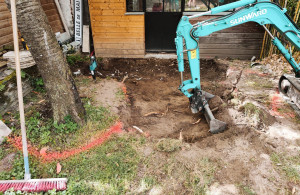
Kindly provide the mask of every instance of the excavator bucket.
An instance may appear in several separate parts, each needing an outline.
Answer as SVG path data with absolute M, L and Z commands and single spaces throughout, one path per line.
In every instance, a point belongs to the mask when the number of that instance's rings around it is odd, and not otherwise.
M 211 120 L 209 123 L 210 127 L 209 131 L 214 134 L 221 132 L 222 132 L 227 128 L 227 124 L 225 122 L 215 119 Z
M 227 124 L 225 122 L 215 119 L 211 111 L 208 103 L 206 103 L 212 99 L 215 96 L 207 92 L 199 90 L 195 90 L 194 93 L 194 94 L 190 99 L 190 104 L 192 112 L 195 113 L 199 112 L 200 110 L 204 111 L 204 113 L 206 120 L 210 127 L 209 131 L 212 133 L 218 133 L 223 131 L 227 128 Z

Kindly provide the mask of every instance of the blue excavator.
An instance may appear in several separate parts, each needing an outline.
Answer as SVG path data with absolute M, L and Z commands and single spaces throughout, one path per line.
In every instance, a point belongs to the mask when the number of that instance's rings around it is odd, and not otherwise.
M 194 113 L 203 112 L 210 127 L 209 131 L 212 133 L 218 133 L 224 131 L 227 127 L 226 123 L 215 118 L 209 106 L 209 100 L 215 96 L 203 90 L 202 91 L 200 80 L 200 68 L 199 37 L 207 36 L 217 31 L 229 28 L 248 22 L 255 22 L 263 27 L 272 39 L 272 43 L 275 45 L 292 67 L 294 71 L 295 75 L 283 75 L 279 80 L 279 90 L 287 96 L 300 108 L 300 66 L 293 57 L 291 51 L 284 46 L 279 38 L 270 33 L 266 25 L 270 24 L 286 39 L 298 50 L 300 50 L 300 29 L 287 14 L 287 10 L 283 8 L 276 2 L 272 2 L 269 0 L 242 0 L 213 8 L 210 11 L 190 16 L 183 16 L 180 21 L 177 27 L 175 42 L 177 53 L 178 69 L 181 75 L 181 84 L 178 89 L 189 98 L 191 110 Z M 190 19 L 196 18 L 206 15 L 211 15 L 226 11 L 233 10 L 230 14 L 223 16 L 191 24 Z M 184 57 L 186 52 L 187 54 L 191 75 L 191 80 L 183 80 L 184 64 Z

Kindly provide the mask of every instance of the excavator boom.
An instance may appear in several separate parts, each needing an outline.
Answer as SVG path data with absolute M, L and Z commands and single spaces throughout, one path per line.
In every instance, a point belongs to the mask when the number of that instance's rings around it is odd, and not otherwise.
M 211 112 L 208 104 L 209 98 L 213 97 L 213 95 L 209 94 L 201 89 L 200 76 L 200 65 L 199 38 L 200 37 L 206 36 L 218 31 L 229 28 L 248 22 L 255 22 L 264 27 L 271 37 L 273 43 L 291 65 L 295 73 L 294 79 L 286 79 L 296 89 L 300 90 L 296 86 L 300 86 L 294 83 L 298 82 L 300 75 L 300 65 L 295 60 L 290 52 L 284 46 L 278 38 L 273 36 L 264 25 L 270 24 L 275 27 L 277 31 L 293 44 L 296 49 L 300 50 L 300 29 L 290 18 L 286 13 L 286 9 L 281 8 L 278 4 L 274 3 L 269 0 L 241 0 L 236 2 L 213 8 L 210 11 L 190 16 L 183 16 L 178 25 L 175 40 L 177 52 L 178 68 L 181 75 L 181 84 L 179 88 L 183 94 L 187 96 L 190 100 L 191 108 L 193 113 L 203 111 L 210 126 L 210 132 L 217 133 L 226 129 L 226 123 L 216 120 Z M 227 15 L 220 17 L 211 19 L 193 24 L 190 23 L 190 19 L 199 17 L 205 15 L 211 15 L 226 11 L 234 9 L 235 11 Z M 184 52 L 188 52 L 187 53 L 191 74 L 191 79 L 189 80 L 183 81 L 184 64 Z M 287 86 L 280 83 L 279 87 L 281 91 L 285 91 L 280 88 Z

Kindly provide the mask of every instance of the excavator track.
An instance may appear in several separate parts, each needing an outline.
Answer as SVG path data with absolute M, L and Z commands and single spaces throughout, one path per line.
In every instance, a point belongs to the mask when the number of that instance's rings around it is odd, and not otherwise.
M 287 74 L 283 74 L 279 80 L 279 91 L 287 97 L 288 97 L 288 102 L 299 116 L 300 116 L 300 78 L 296 78 L 295 76 Z

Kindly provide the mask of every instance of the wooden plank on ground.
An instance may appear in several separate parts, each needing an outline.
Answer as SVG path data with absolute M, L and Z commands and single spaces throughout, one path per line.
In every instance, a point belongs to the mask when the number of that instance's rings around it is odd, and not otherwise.
M 90 53 L 90 42 L 89 25 L 83 25 L 83 35 L 82 48 L 82 52 Z
M 7 61 L 0 61 L 0 68 L 7 65 Z

